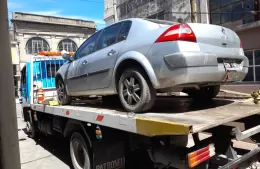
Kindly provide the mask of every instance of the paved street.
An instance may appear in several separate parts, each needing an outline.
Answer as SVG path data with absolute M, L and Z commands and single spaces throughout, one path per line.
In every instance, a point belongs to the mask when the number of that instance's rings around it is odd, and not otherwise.
M 25 133 L 25 124 L 22 119 L 21 110 L 21 108 L 19 104 L 17 104 L 17 115 L 19 135 L 20 154 L 21 158 L 21 168 L 24 169 L 72 169 L 70 161 L 68 142 L 65 141 L 67 140 L 61 140 L 60 138 L 48 137 L 41 139 L 40 139 L 36 141 L 28 137 Z

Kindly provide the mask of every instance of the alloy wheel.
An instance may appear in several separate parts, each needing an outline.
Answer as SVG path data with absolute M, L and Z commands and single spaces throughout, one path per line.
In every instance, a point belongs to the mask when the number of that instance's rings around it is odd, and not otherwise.
M 63 84 L 64 83 L 60 83 L 58 86 L 57 93 L 58 91 L 58 98 L 60 101 L 64 99 L 65 88 Z
M 141 96 L 141 90 L 140 85 L 137 79 L 133 77 L 127 77 L 129 78 L 125 78 L 123 82 L 123 95 L 124 99 L 127 103 L 128 104 L 132 106 L 136 105 L 140 100 Z

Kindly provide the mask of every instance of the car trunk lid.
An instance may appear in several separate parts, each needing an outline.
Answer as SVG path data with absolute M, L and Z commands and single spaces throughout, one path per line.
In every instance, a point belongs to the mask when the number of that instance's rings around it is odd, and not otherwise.
M 233 55 L 239 55 L 241 54 L 240 47 L 240 40 L 236 33 L 231 30 L 227 28 L 215 25 L 207 24 L 203 24 L 191 23 L 189 25 L 195 34 L 197 41 L 198 46 L 199 46 L 201 52 L 215 53 Z

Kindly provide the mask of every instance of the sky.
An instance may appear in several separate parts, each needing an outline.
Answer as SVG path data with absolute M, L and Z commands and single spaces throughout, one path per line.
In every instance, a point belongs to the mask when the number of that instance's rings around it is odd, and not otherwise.
M 9 18 L 10 20 L 12 16 L 12 12 L 24 12 L 45 15 L 57 16 L 66 17 L 79 19 L 90 20 L 94 21 L 97 25 L 97 30 L 101 29 L 105 27 L 105 23 L 103 19 L 104 11 L 104 0 L 8 0 L 8 10 Z

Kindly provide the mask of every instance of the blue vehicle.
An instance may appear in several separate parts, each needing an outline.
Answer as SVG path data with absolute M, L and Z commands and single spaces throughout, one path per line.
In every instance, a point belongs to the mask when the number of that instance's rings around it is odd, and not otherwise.
M 56 95 L 55 75 L 58 70 L 66 61 L 61 57 L 32 56 L 31 57 L 31 61 L 27 62 L 21 71 L 21 76 L 20 95 L 20 99 L 19 99 L 21 104 L 28 104 L 37 103 L 37 100 L 36 93 L 38 89 L 43 89 L 44 93 L 44 99 L 48 99 L 46 98 L 51 97 L 57 96 Z

